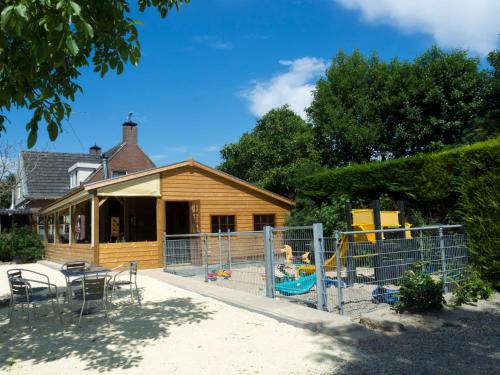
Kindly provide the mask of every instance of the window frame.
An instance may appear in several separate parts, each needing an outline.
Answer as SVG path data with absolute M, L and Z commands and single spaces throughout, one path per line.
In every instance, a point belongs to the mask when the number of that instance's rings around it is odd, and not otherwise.
M 273 225 L 270 225 L 271 227 L 275 227 L 276 225 L 276 213 L 256 213 L 258 214 L 253 214 L 253 227 L 254 231 L 263 231 L 264 227 L 265 226 L 269 225 L 268 224 L 264 225 L 262 225 L 262 221 L 259 222 L 259 225 L 263 226 L 259 230 L 257 227 L 256 217 L 269 216 L 271 216 L 273 219 Z
M 112 170 L 111 174 L 111 178 L 117 178 L 122 177 L 128 175 L 128 172 L 125 170 Z M 118 173 L 122 173 L 124 174 L 116 175 L 114 174 L 118 172 Z
M 228 217 L 226 218 L 232 217 L 234 218 L 234 222 L 233 227 L 234 225 L 234 231 L 230 228 L 229 228 L 231 232 L 236 232 L 237 230 L 237 215 L 235 214 L 211 214 L 210 217 L 210 225 L 211 233 L 217 233 L 220 228 L 222 234 L 223 233 L 227 233 L 229 231 L 223 231 L 221 228 L 220 218 L 223 217 Z M 218 230 L 214 231 L 213 230 L 213 218 L 214 218 L 217 217 L 218 219 Z M 230 225 L 228 220 L 226 225 L 225 223 L 225 225 L 229 227 Z

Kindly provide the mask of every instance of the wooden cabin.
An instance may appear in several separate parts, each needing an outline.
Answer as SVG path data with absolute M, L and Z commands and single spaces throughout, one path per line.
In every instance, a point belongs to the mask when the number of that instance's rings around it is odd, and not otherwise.
M 84 184 L 42 209 L 38 219 L 39 233 L 44 233 L 45 259 L 60 263 L 71 260 L 81 259 L 108 267 L 113 267 L 130 260 L 139 260 L 141 268 L 163 268 L 163 234 L 213 233 L 221 230 L 235 232 L 261 230 L 265 225 L 282 226 L 293 205 L 291 200 L 209 167 L 193 160 L 189 160 L 175 164 L 130 174 L 125 176 Z

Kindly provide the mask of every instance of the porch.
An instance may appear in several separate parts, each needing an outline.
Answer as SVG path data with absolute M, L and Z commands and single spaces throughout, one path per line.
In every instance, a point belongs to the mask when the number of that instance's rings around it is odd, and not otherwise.
M 45 259 L 59 263 L 63 263 L 70 260 L 81 259 L 110 268 L 131 260 L 138 260 L 141 268 L 163 268 L 163 233 L 184 233 L 188 231 L 197 230 L 198 226 L 194 215 L 196 202 L 168 202 L 159 197 L 133 196 L 103 196 L 93 195 L 80 200 L 74 199 L 38 217 L 37 230 L 43 240 L 46 252 Z

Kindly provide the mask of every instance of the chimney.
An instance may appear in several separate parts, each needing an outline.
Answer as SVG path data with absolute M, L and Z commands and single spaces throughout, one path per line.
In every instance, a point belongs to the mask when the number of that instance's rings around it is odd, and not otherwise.
M 106 156 L 102 156 L 101 161 L 102 159 L 102 161 L 103 179 L 105 180 L 109 179 L 109 170 L 108 159 Z
M 132 113 L 129 113 L 127 121 L 123 123 L 123 143 L 133 144 L 137 144 L 138 142 L 137 137 L 137 123 L 133 122 L 132 119 Z
M 95 144 L 93 145 L 95 146 L 90 147 L 89 150 L 89 154 L 94 155 L 101 155 L 101 148 Z

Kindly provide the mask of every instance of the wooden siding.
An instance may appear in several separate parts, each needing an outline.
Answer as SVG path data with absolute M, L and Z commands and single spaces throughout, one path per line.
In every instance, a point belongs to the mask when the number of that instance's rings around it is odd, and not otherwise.
M 143 269 L 154 268 L 159 268 L 163 267 L 163 260 L 160 256 L 158 242 L 156 241 L 146 241 L 144 242 L 114 243 L 100 243 L 99 248 L 99 264 L 105 267 L 112 268 L 129 261 L 136 260 L 139 262 L 139 267 Z
M 162 199 L 176 201 L 199 201 L 201 232 L 211 232 L 210 215 L 236 215 L 236 231 L 252 231 L 254 227 L 253 214 L 276 214 L 276 226 L 283 226 L 285 217 L 290 214 L 290 206 L 283 202 L 235 183 L 217 175 L 196 167 L 187 166 L 170 171 L 163 172 L 161 176 L 161 187 Z
M 93 263 L 94 261 L 94 252 L 90 244 L 59 244 L 45 243 L 45 259 L 54 262 L 62 264 L 68 261 L 75 260 L 84 260 Z

